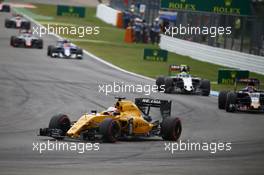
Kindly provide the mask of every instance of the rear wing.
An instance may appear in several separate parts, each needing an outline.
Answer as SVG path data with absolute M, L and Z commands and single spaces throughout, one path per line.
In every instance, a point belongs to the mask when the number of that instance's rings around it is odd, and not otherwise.
M 135 103 L 142 112 L 145 115 L 149 116 L 151 106 L 152 107 L 160 108 L 160 111 L 163 118 L 169 117 L 171 114 L 171 106 L 172 102 L 167 100 L 152 99 L 148 98 L 135 98 Z
M 260 84 L 260 80 L 255 78 L 247 78 L 245 79 L 236 79 L 235 82 L 235 91 L 237 89 L 237 85 L 240 84 L 246 84 L 248 86 L 253 86 L 257 88 L 259 88 Z
M 169 68 L 169 76 L 172 76 L 176 74 L 174 73 L 184 72 L 189 73 L 190 71 L 190 67 L 186 65 L 170 65 Z
M 22 34 L 32 34 L 32 31 L 31 30 L 23 29 L 19 29 L 19 33 Z

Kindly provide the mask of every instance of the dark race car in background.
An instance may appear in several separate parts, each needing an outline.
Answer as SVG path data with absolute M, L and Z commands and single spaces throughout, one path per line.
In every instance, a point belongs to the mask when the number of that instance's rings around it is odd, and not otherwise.
M 31 48 L 35 48 L 42 49 L 43 47 L 43 41 L 42 39 L 38 37 L 33 35 L 30 31 L 25 30 L 21 30 L 23 31 L 20 31 L 19 35 L 15 36 L 11 36 L 10 41 L 10 45 L 14 47 L 18 47 Z
M 30 30 L 31 26 L 31 24 L 29 20 L 25 19 L 22 15 L 16 14 L 14 15 L 12 15 L 14 16 L 10 18 L 5 20 L 5 26 L 6 28 L 10 28 L 23 29 Z
M 48 46 L 47 55 L 53 58 L 71 58 L 82 59 L 83 57 L 83 50 L 75 45 L 71 43 L 67 40 L 58 40 L 56 45 L 55 46 L 53 45 Z
M 245 111 L 254 112 L 252 111 L 260 112 L 264 112 L 264 91 L 260 90 L 259 89 L 260 81 L 257 79 L 252 78 L 248 79 L 244 79 L 236 80 L 235 86 L 235 90 L 233 92 L 229 91 L 221 91 L 219 94 L 218 101 L 218 105 L 219 109 L 224 109 L 228 112 Z M 242 83 L 245 84 L 246 82 L 247 86 L 245 88 L 238 91 L 236 89 L 238 83 Z
M 2 3 L 2 1 L 0 1 L 0 12 L 10 12 L 10 5 L 8 4 Z
M 190 67 L 186 65 L 179 65 L 181 66 L 175 65 L 170 65 L 169 70 L 169 76 L 159 76 L 156 80 L 156 86 L 157 84 L 159 90 L 162 91 L 162 88 L 165 93 L 169 93 L 190 94 L 194 94 L 198 95 L 209 96 L 211 88 L 210 81 L 208 80 L 203 79 L 199 77 L 195 77 L 190 74 L 189 75 Z M 177 72 L 176 74 L 174 73 Z

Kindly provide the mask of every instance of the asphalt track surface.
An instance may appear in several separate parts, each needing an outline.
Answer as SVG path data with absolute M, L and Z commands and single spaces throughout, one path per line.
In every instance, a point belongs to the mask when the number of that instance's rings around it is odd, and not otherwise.
M 0 13 L 0 124 L 0 174 L 17 174 L 21 175 L 52 174 L 97 174 L 102 175 L 111 174 L 115 175 L 120 174 L 208 174 L 263 174 L 264 150 L 264 115 L 243 113 L 230 114 L 217 109 L 217 97 L 206 97 L 181 95 L 151 94 L 152 98 L 168 99 L 173 101 L 172 115 L 181 117 L 183 125 L 183 132 L 181 138 L 182 142 L 228 142 L 232 142 L 232 150 L 227 152 L 219 152 L 212 154 L 207 151 L 177 151 L 173 154 L 163 150 L 165 142 L 157 138 L 151 140 L 121 141 L 114 144 L 101 143 L 99 151 L 88 151 L 83 154 L 72 151 L 47 151 L 42 154 L 33 150 L 32 142 L 46 142 L 55 140 L 45 137 L 38 137 L 37 132 L 40 127 L 46 127 L 52 115 L 63 112 L 69 115 L 73 119 L 77 119 L 83 112 L 88 112 L 92 109 L 102 110 L 114 103 L 114 96 L 125 96 L 129 99 L 144 96 L 140 93 L 123 94 L 111 94 L 107 96 L 98 92 L 98 85 L 110 83 L 117 81 L 132 84 L 153 84 L 153 82 L 118 71 L 87 56 L 82 60 L 54 59 L 46 56 L 47 45 L 55 43 L 56 39 L 52 36 L 44 38 L 45 46 L 43 50 L 33 49 L 13 48 L 9 46 L 10 36 L 16 34 L 16 30 L 4 28 L 4 19 L 11 15 Z

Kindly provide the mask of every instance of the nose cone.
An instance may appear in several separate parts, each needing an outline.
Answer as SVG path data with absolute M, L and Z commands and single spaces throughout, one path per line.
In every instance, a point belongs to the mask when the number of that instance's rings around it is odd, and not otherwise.
M 188 77 L 189 78 L 184 78 L 182 79 L 184 83 L 184 89 L 189 92 L 191 92 L 193 89 L 192 78 Z
M 190 92 L 191 90 L 192 92 L 193 88 L 192 86 L 184 86 L 184 88 L 185 90 Z

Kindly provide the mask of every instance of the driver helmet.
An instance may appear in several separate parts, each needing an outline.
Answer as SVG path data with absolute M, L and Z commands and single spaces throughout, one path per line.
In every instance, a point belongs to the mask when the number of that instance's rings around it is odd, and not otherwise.
M 21 16 L 16 16 L 15 18 L 16 20 L 20 20 L 21 18 Z
M 118 112 L 118 109 L 114 107 L 110 107 L 105 111 L 110 115 L 114 115 L 114 113 Z
M 247 86 L 247 88 L 246 88 L 248 92 L 254 92 L 255 90 L 254 86 Z
M 69 43 L 69 40 L 65 39 L 60 39 L 57 41 L 63 44 L 68 43 Z
M 182 72 L 187 72 L 188 71 L 187 66 L 182 66 L 180 67 L 181 71 Z

